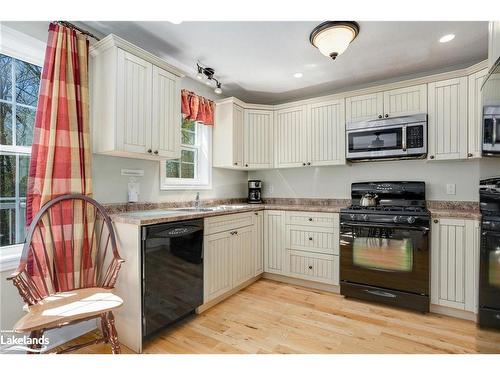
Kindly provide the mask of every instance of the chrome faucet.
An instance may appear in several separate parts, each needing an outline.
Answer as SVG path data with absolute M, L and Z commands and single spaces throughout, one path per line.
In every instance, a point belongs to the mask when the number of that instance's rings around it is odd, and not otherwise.
M 196 209 L 199 209 L 200 203 L 200 194 L 198 191 L 196 194 L 195 201 L 194 205 Z

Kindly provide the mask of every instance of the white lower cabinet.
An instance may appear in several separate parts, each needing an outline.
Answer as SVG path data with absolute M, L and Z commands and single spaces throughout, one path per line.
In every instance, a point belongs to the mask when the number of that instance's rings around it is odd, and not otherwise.
M 219 216 L 205 219 L 204 256 L 204 304 L 239 286 L 262 272 L 262 232 L 263 212 L 250 212 L 230 215 Z
M 265 267 L 266 272 L 334 285 L 338 285 L 339 281 L 339 228 L 338 214 L 332 213 L 323 213 L 292 211 L 265 211 L 264 249 Z
M 477 312 L 479 255 L 479 222 L 475 220 L 463 219 L 440 218 L 433 220 L 431 235 L 431 303 L 447 307 L 473 312 Z

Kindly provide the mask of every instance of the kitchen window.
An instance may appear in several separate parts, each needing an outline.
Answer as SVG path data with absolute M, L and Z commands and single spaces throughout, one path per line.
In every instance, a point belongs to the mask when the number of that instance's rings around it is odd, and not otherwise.
M 161 190 L 197 189 L 211 189 L 211 127 L 202 124 L 198 122 L 184 119 L 181 123 L 181 157 L 178 159 L 169 160 L 161 162 Z

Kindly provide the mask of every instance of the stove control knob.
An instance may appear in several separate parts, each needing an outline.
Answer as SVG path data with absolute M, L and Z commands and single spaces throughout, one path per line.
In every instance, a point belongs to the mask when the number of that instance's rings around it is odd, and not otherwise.
M 356 219 L 356 215 L 354 214 L 350 214 L 350 218 L 351 220 L 355 220 Z
M 399 217 L 398 216 L 394 216 L 393 220 L 395 224 L 396 223 L 397 223 L 399 219 Z
M 410 225 L 411 224 L 415 223 L 415 217 L 411 216 L 410 215 L 407 219 L 407 221 Z
M 363 215 L 362 217 L 364 221 L 368 221 L 368 215 L 364 214 L 366 215 Z

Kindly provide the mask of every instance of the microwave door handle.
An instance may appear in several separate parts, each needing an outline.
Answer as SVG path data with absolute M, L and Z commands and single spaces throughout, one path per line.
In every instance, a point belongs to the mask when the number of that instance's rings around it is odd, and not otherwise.
M 402 150 L 403 152 L 407 152 L 407 127 L 406 125 L 402 127 Z
M 492 146 L 495 146 L 497 137 L 497 119 L 498 118 L 494 117 L 492 119 L 492 128 L 493 126 L 492 133 Z

